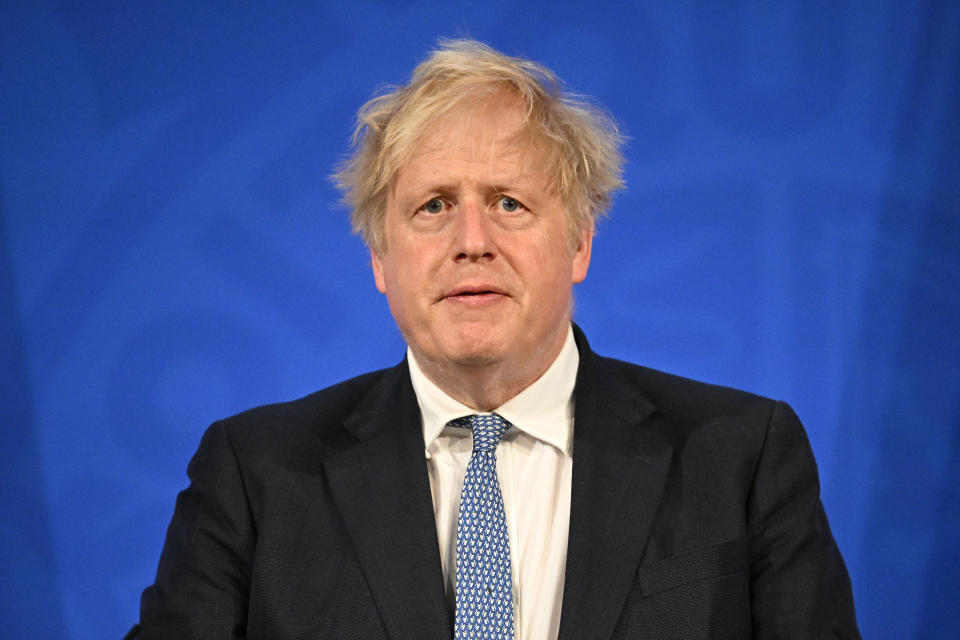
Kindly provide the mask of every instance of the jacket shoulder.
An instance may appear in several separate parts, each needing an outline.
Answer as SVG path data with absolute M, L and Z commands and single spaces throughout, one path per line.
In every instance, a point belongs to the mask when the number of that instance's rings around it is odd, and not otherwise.
M 659 400 L 658 404 L 680 402 L 686 403 L 692 400 L 697 400 L 697 404 L 706 403 L 711 404 L 718 403 L 735 405 L 745 403 L 749 404 L 757 402 L 768 403 L 775 400 L 757 394 L 727 386 L 698 380 L 617 359 L 593 354 L 601 367 L 614 370 L 643 389 L 651 400 Z
M 762 414 L 769 418 L 778 403 L 772 399 L 729 387 L 699 381 L 614 358 L 602 356 L 593 351 L 581 329 L 574 324 L 574 333 L 580 353 L 580 371 L 578 375 L 578 394 L 594 396 L 616 402 L 642 399 L 674 423 L 692 425 L 707 423 L 745 413 Z
M 306 437 L 315 443 L 318 437 L 322 443 L 332 444 L 348 436 L 343 430 L 344 419 L 356 410 L 377 386 L 407 374 L 405 362 L 397 366 L 366 373 L 325 388 L 298 399 L 255 407 L 219 421 L 230 435 L 232 441 L 238 449 L 264 450 L 280 445 L 295 446 Z
M 761 430 L 768 424 L 777 406 L 784 404 L 772 399 L 749 392 L 725 386 L 700 381 L 612 358 L 594 355 L 597 372 L 606 372 L 602 377 L 610 376 L 619 378 L 624 389 L 630 389 L 647 400 L 675 428 L 690 429 L 723 423 L 734 423 L 742 425 L 752 425 Z

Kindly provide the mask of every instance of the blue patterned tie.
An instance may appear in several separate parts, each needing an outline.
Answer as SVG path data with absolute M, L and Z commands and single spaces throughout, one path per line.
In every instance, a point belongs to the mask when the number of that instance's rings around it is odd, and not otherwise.
M 473 450 L 466 472 L 460 503 L 457 537 L 456 601 L 455 640 L 514 639 L 512 578 L 508 534 L 502 495 L 497 477 L 495 449 L 510 424 L 496 414 L 468 416 L 451 421 L 449 425 L 473 430 Z

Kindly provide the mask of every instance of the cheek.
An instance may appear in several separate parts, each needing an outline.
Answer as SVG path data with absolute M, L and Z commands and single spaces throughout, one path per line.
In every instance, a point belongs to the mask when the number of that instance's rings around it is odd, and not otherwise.
M 560 295 L 564 291 L 569 291 L 572 285 L 572 277 L 575 271 L 574 254 L 565 252 L 559 253 L 555 250 L 551 254 L 549 248 L 541 253 L 536 262 L 536 269 L 546 288 L 551 289 L 555 295 Z
M 569 265 L 561 264 L 550 264 L 541 261 L 537 266 L 539 270 L 534 288 L 534 294 L 538 301 L 536 305 L 544 312 L 548 309 L 555 309 L 563 306 L 569 298 L 571 287 L 569 276 Z
M 407 278 L 404 278 L 402 273 L 397 273 L 394 269 L 385 273 L 385 291 L 389 305 L 393 309 L 402 308 L 410 294 L 409 290 L 402 285 L 406 283 L 409 288 L 409 282 Z
M 409 254 L 394 255 L 391 260 L 384 264 L 383 273 L 383 283 L 389 306 L 396 312 L 405 313 L 414 308 L 420 303 L 421 298 L 425 296 L 431 281 L 424 273 L 420 264 Z

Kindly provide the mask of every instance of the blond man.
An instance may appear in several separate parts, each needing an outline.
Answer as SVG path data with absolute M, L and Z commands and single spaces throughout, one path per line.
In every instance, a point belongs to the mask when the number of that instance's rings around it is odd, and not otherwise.
M 858 638 L 849 581 L 819 500 L 816 467 L 803 429 L 788 406 L 747 393 L 711 386 L 598 356 L 572 321 L 571 288 L 587 277 L 595 225 L 621 184 L 620 133 L 604 112 L 562 91 L 548 69 L 471 41 L 445 42 L 415 70 L 409 84 L 376 98 L 361 108 L 353 155 L 335 175 L 370 254 L 374 277 L 409 347 L 400 365 L 362 376 L 289 403 L 258 408 L 210 426 L 190 466 L 191 486 L 180 495 L 154 585 L 144 592 L 137 638 L 565 638 Z

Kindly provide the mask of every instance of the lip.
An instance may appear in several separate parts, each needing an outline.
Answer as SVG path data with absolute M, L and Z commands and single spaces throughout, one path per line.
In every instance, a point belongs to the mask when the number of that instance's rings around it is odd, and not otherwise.
M 507 295 L 505 291 L 495 285 L 484 283 L 475 284 L 460 285 L 449 290 L 443 295 L 444 298 L 455 297 L 481 295 L 490 294 L 503 295 Z
M 442 299 L 446 301 L 458 303 L 473 306 L 480 306 L 496 302 L 501 300 L 509 295 L 501 288 L 494 285 L 483 283 L 478 284 L 460 285 L 449 290 L 443 294 Z

